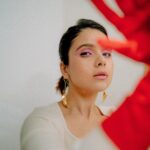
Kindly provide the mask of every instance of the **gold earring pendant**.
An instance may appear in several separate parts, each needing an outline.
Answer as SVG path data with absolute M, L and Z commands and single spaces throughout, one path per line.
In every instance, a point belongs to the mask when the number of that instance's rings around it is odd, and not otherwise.
M 104 90 L 102 97 L 103 102 L 106 100 L 107 96 L 106 90 L 105 92 Z
M 66 96 L 65 96 L 62 101 L 63 106 L 67 108 L 68 108 L 68 106 Z
M 68 81 L 66 80 L 64 80 L 64 82 L 65 88 L 64 86 L 65 91 L 62 97 L 62 103 L 64 107 L 68 108 L 67 97 L 66 99 L 67 91 Z

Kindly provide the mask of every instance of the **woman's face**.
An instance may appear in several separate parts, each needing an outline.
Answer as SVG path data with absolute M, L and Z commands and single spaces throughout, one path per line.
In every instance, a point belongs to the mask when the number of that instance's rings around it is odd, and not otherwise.
M 81 91 L 86 92 L 97 92 L 105 90 L 109 85 L 112 79 L 113 68 L 113 64 L 112 60 L 111 51 L 106 50 L 101 47 L 100 46 L 97 41 L 99 40 L 97 39 L 102 39 L 107 38 L 105 34 L 96 29 L 86 28 L 81 31 L 77 37 L 73 40 L 72 45 L 69 51 L 69 65 L 67 66 L 67 70 L 69 81 L 69 86 L 71 86 Z

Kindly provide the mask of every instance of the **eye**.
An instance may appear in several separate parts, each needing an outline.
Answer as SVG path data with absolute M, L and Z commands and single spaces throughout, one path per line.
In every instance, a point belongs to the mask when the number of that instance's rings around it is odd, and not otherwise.
M 105 57 L 111 57 L 112 55 L 111 51 L 105 51 L 101 53 L 103 54 L 102 55 Z
M 80 53 L 80 56 L 84 57 L 88 57 L 88 56 L 92 55 L 92 52 L 90 51 L 84 51 Z

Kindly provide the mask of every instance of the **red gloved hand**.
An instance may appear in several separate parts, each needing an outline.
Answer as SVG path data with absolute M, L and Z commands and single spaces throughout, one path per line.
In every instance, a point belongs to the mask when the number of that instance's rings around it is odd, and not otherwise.
M 146 150 L 150 144 L 150 70 L 149 70 L 146 76 L 141 80 L 133 94 L 125 99 L 123 104 L 107 119 L 102 123 L 102 127 L 103 127 L 106 133 L 118 147 L 122 150 Z
M 116 112 L 113 113 L 111 117 L 105 120 L 102 125 L 104 129 L 107 134 L 118 147 L 122 150 L 146 150 L 150 144 L 150 69 L 145 76 L 139 83 L 136 89 L 133 94 L 125 99 L 123 104 L 119 108 Z M 149 42 L 150 36 L 150 10 L 150 4 L 149 0 L 115 0 L 124 13 L 125 16 L 122 18 L 116 14 L 101 0 L 91 0 L 97 7 L 106 17 L 110 21 L 124 34 L 127 39 L 128 40 L 123 42 L 112 40 L 98 40 L 99 44 L 105 48 L 109 48 L 114 49 L 119 52 L 135 60 L 143 62 L 149 65 L 150 63 L 150 46 Z
M 91 0 L 96 6 L 105 16 L 108 20 L 116 26 L 120 32 L 122 32 L 129 42 L 130 41 L 135 41 L 133 42 L 137 43 L 137 48 L 132 51 L 128 46 L 128 49 L 127 49 L 123 47 L 115 50 L 136 60 L 146 63 L 150 64 L 150 43 L 149 45 L 150 39 L 150 4 L 149 0 L 116 0 L 119 6 L 122 10 L 124 14 L 124 18 L 119 16 L 114 12 L 105 4 L 103 0 Z

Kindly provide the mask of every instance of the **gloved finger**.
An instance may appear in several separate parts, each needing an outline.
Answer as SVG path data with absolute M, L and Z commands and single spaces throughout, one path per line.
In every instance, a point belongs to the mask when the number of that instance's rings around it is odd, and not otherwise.
M 122 25 L 122 18 L 119 16 L 106 5 L 103 0 L 91 0 L 94 4 L 105 16 L 111 23 L 116 24 L 117 24 L 118 27 L 121 23 Z
M 127 40 L 125 41 L 112 40 L 108 39 L 98 39 L 98 44 L 105 49 L 106 49 L 110 50 L 109 49 L 113 50 L 112 49 L 132 59 L 138 61 L 145 63 L 150 64 L 150 53 L 139 48 L 139 43 L 136 41 Z

